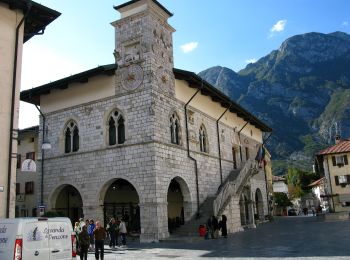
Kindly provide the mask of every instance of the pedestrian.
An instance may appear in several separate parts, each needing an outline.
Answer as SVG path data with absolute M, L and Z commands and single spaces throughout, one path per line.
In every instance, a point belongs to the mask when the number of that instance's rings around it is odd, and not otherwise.
M 207 220 L 207 224 L 208 234 L 210 234 L 210 236 L 213 240 L 214 237 L 212 225 L 212 219 L 211 217 Z M 208 236 L 209 238 L 209 235 Z
M 87 226 L 83 224 L 81 232 L 79 234 L 79 246 L 80 256 L 80 260 L 87 260 L 88 248 L 89 250 L 90 242 L 90 237 L 87 231 Z
M 96 221 L 96 226 L 93 232 L 93 233 L 95 240 L 95 258 L 96 260 L 100 259 L 103 260 L 104 258 L 104 239 L 105 239 L 107 234 L 106 233 L 105 229 L 101 226 L 100 221 Z
M 222 215 L 222 218 L 220 222 L 221 233 L 224 238 L 227 238 L 227 217 L 224 215 Z
M 75 236 L 77 240 L 77 248 L 79 245 L 79 236 L 78 238 L 80 231 L 81 233 L 81 231 L 80 227 L 79 222 L 75 222 L 74 230 L 73 230 L 75 234 Z
M 219 224 L 217 218 L 214 216 L 212 216 L 212 222 L 211 220 L 212 224 L 213 234 L 213 238 L 216 238 L 214 239 L 218 238 L 219 234 Z
M 124 219 L 125 218 L 121 218 L 121 221 L 119 226 L 119 230 L 121 238 L 122 243 L 122 247 L 125 247 L 126 245 L 126 238 L 127 232 L 126 225 Z
M 314 217 L 316 212 L 315 211 L 315 207 L 313 205 L 311 209 L 312 210 L 312 214 Z
M 90 250 L 93 251 L 94 251 L 95 244 L 94 241 L 94 236 L 93 232 L 95 228 L 94 220 L 92 219 L 90 219 L 88 227 L 88 233 L 90 237 Z
M 110 241 L 109 244 L 110 248 L 115 249 L 115 246 L 119 245 L 115 242 L 117 242 L 117 227 L 116 222 L 114 218 L 111 218 L 111 219 L 107 227 L 107 232 L 108 232 L 110 237 Z

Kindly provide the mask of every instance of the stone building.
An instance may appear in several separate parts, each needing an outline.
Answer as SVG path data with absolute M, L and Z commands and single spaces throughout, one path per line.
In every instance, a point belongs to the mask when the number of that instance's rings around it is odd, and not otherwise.
M 228 227 L 230 232 L 241 230 L 243 226 L 254 226 L 254 217 L 263 218 L 267 213 L 266 181 L 263 169 L 257 167 L 254 159 L 259 148 L 263 143 L 263 133 L 272 131 L 269 127 L 192 72 L 173 68 L 172 34 L 175 30 L 166 22 L 172 14 L 156 0 L 134 0 L 115 7 L 122 17 L 112 24 L 115 28 L 116 38 L 114 55 L 116 63 L 95 68 L 21 93 L 21 99 L 40 106 L 45 117 L 52 149 L 45 154 L 44 181 L 44 202 L 47 209 L 59 211 L 75 220 L 82 216 L 86 218 L 98 218 L 105 221 L 111 217 L 126 218 L 129 231 L 140 234 L 140 241 L 158 241 L 169 236 L 169 231 L 197 232 L 198 223 L 205 223 L 208 217 L 214 214 L 220 215 L 224 213 L 228 216 Z
M 19 98 L 23 44 L 35 35 L 43 33 L 47 25 L 58 17 L 60 13 L 34 2 L 26 0 L 0 0 L 0 88 L 1 92 L 0 99 L 0 116 L 1 120 L 0 131 L 0 218 L 10 217 L 14 217 L 15 213 L 15 194 L 16 164 L 17 142 L 16 143 L 18 124 Z

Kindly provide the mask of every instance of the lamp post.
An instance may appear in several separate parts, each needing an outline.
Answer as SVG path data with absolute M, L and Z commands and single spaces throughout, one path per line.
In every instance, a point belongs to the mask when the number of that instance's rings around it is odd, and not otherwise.
M 42 118 L 42 127 L 43 127 L 42 131 L 42 135 L 41 154 L 41 180 L 40 199 L 39 212 L 41 217 L 45 212 L 45 207 L 43 201 L 44 180 L 44 168 L 45 150 L 51 149 L 51 143 L 46 140 L 47 130 L 46 123 L 46 119 L 44 115 L 37 105 L 35 105 L 40 114 Z

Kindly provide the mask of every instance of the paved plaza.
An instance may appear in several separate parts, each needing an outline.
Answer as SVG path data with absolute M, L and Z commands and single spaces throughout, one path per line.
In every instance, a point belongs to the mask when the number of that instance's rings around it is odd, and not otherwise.
M 177 242 L 166 242 L 146 244 L 134 243 L 130 243 L 126 249 L 118 249 L 113 251 L 106 247 L 105 260 L 120 259 L 219 259 L 227 258 L 232 259 L 312 259 L 350 259 L 350 221 L 325 222 L 317 221 L 316 217 L 299 217 L 281 217 L 272 222 L 260 225 L 257 229 L 253 229 L 231 235 L 226 239 L 222 238 L 214 240 L 202 240 L 192 241 L 188 239 Z M 95 259 L 92 253 L 87 259 Z

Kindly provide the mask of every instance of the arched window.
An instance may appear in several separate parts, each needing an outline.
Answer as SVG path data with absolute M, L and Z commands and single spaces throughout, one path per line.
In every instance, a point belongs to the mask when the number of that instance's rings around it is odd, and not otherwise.
M 171 143 L 179 145 L 180 143 L 180 136 L 179 132 L 180 132 L 179 120 L 175 113 L 171 115 L 170 120 L 170 127 L 171 139 Z
M 77 125 L 74 121 L 70 121 L 67 125 L 64 132 L 65 136 L 65 153 L 75 152 L 79 150 L 79 130 Z
M 200 151 L 203 152 L 207 153 L 208 151 L 207 143 L 208 145 L 208 143 L 206 130 L 204 126 L 202 125 L 199 130 L 199 137 Z
M 109 145 L 122 144 L 125 142 L 125 128 L 124 119 L 120 112 L 116 111 L 113 111 L 109 117 L 108 122 L 108 143 Z

